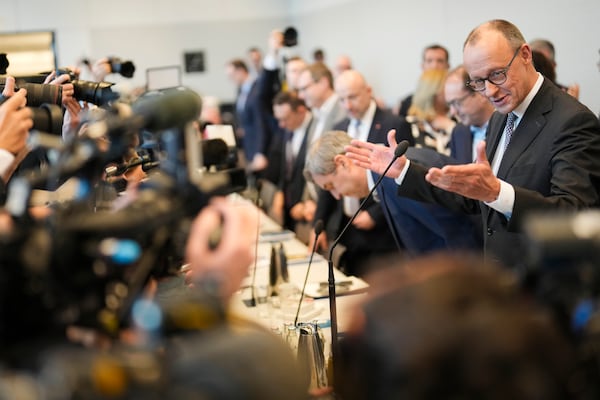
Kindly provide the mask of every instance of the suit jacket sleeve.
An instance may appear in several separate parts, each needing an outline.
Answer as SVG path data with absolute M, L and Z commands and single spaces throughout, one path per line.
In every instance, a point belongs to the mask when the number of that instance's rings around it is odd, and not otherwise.
M 417 163 L 411 163 L 403 182 L 398 188 L 398 195 L 410 198 L 416 200 L 440 205 L 454 211 L 470 214 L 476 214 L 480 212 L 479 202 L 435 187 L 424 179 L 428 169 Z

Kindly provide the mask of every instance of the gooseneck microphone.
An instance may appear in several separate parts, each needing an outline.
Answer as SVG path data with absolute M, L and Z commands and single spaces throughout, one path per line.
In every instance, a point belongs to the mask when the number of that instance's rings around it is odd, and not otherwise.
M 328 277 L 329 299 L 331 327 L 331 347 L 333 363 L 333 370 L 336 371 L 336 364 L 338 360 L 338 337 L 337 314 L 336 294 L 333 261 L 333 252 L 346 231 L 350 227 L 357 216 L 363 209 L 366 203 L 370 198 L 396 160 L 406 152 L 409 146 L 409 142 L 404 140 L 396 145 L 394 152 L 394 156 L 383 172 L 370 190 L 368 194 L 363 200 L 356 211 L 333 242 L 329 250 L 328 257 Z
M 261 197 L 262 181 L 256 179 L 250 187 L 254 186 L 256 194 L 255 205 L 258 214 L 256 230 L 255 252 L 254 259 L 254 266 L 251 283 L 251 301 L 250 306 L 254 308 L 257 304 L 257 299 L 255 286 L 257 265 L 258 255 L 258 247 L 260 232 L 261 201 Z
M 301 307 L 305 293 L 305 290 L 311 267 L 314 255 L 315 254 L 318 241 L 318 239 L 324 228 L 324 224 L 323 220 L 318 220 L 314 226 L 315 238 L 309 260 L 308 264 L 305 278 L 297 310 L 294 321 L 294 325 L 296 327 Z

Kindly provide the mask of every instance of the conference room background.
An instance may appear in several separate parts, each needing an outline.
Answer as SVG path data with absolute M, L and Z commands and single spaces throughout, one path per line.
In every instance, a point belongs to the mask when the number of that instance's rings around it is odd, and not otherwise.
M 298 54 L 308 58 L 316 47 L 324 49 L 327 62 L 332 63 L 339 54 L 350 54 L 356 68 L 365 74 L 375 93 L 391 106 L 415 88 L 420 72 L 421 51 L 426 45 L 437 42 L 449 48 L 451 67 L 461 63 L 463 41 L 472 28 L 483 21 L 496 18 L 508 19 L 521 28 L 527 40 L 541 37 L 552 41 L 556 48 L 558 81 L 564 84 L 579 83 L 581 87 L 580 100 L 595 113 L 600 112 L 600 73 L 597 66 L 600 44 L 600 3 L 596 0 L 507 0 L 502 2 L 466 0 L 424 0 L 417 2 L 390 0 L 223 0 L 216 2 L 212 0 L 139 0 L 94 2 L 75 0 L 57 0 L 50 2 L 39 0 L 3 0 L 0 18 L 0 33 L 34 30 L 53 30 L 56 34 L 56 47 L 59 66 L 69 65 L 84 57 L 94 59 L 111 55 L 133 60 L 137 68 L 136 76 L 130 81 L 113 74 L 108 79 L 129 86 L 144 85 L 146 68 L 180 65 L 185 72 L 184 53 L 203 52 L 205 72 L 183 73 L 182 83 L 204 95 L 215 96 L 224 102 L 233 101 L 236 90 L 224 75 L 224 65 L 229 59 L 245 55 L 248 48 L 255 45 L 266 51 L 268 33 L 274 28 L 295 27 L 299 33 Z

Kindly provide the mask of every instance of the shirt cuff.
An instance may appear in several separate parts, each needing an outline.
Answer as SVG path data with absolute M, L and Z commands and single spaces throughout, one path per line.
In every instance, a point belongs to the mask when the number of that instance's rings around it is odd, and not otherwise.
M 407 159 L 404 167 L 399 176 L 396 178 L 395 179 L 396 184 L 400 186 L 402 184 L 408 169 L 410 165 L 410 161 L 411 160 Z
M 507 219 L 510 219 L 513 211 L 515 198 L 515 191 L 513 186 L 506 182 L 500 180 L 500 191 L 498 197 L 495 201 L 489 202 L 483 202 L 488 206 L 493 209 L 505 215 Z
M 278 69 L 278 63 L 277 59 L 273 54 L 269 53 L 267 53 L 264 58 L 263 61 L 263 68 L 266 70 L 272 71 Z
M 4 175 L 4 174 L 8 169 L 11 165 L 15 158 L 13 154 L 8 151 L 4 149 L 0 148 L 0 175 Z

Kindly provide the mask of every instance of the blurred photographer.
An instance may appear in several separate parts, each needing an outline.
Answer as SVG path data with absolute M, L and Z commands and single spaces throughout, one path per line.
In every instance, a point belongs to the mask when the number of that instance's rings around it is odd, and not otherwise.
M 32 111 L 25 107 L 27 102 L 26 97 L 27 93 L 25 89 L 14 93 L 15 83 L 15 78 L 8 76 L 1 96 L 9 98 L 0 105 L 0 174 L 3 178 L 0 182 L 0 196 L 3 204 L 5 193 L 5 184 L 10 176 L 15 167 L 15 163 L 18 162 L 17 156 L 21 157 L 20 154 L 25 151 L 29 131 L 33 125 L 33 121 L 31 118 Z
M 106 76 L 112 73 L 117 73 L 124 77 L 129 78 L 133 77 L 135 70 L 135 66 L 132 61 L 124 61 L 115 57 L 103 57 L 92 63 L 87 59 L 83 59 L 82 62 L 87 67 L 95 82 L 100 82 L 104 80 Z

